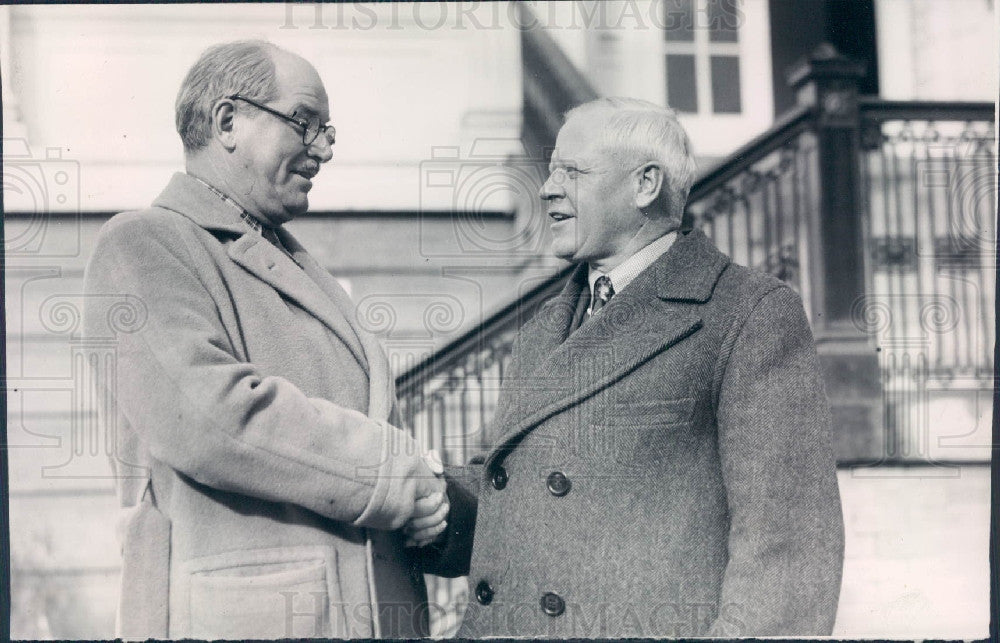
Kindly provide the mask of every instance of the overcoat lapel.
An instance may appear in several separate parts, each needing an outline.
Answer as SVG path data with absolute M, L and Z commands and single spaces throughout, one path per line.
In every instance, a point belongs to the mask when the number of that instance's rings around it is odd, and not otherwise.
M 502 390 L 492 425 L 496 430 L 504 431 L 505 423 L 499 421 L 507 414 L 509 406 L 518 404 L 521 400 L 514 392 L 532 386 L 556 387 L 563 384 L 557 373 L 551 374 L 548 380 L 537 373 L 539 364 L 559 347 L 571 331 L 572 323 L 587 284 L 587 267 L 582 265 L 574 270 L 561 292 L 544 303 L 516 334 L 512 360 L 505 371 Z M 530 380 L 521 375 L 532 375 Z
M 279 229 L 279 238 L 308 276 L 315 282 L 334 304 L 341 317 L 334 315 L 334 319 L 343 319 L 347 324 L 347 330 L 355 342 L 355 346 L 360 345 L 363 356 L 362 364 L 369 376 L 369 417 L 385 421 L 391 412 L 395 397 L 394 381 L 391 377 L 388 362 L 375 336 L 360 328 L 357 319 L 357 308 L 347 293 L 335 278 L 316 261 L 288 231 Z
M 368 373 L 368 364 L 360 339 L 348 320 L 351 308 L 338 305 L 326 289 L 320 289 L 316 276 L 324 270 L 316 265 L 311 276 L 286 254 L 257 234 L 245 234 L 229 247 L 228 254 L 233 261 L 255 276 L 296 302 L 306 311 L 326 325 L 346 345 L 361 367 Z M 295 258 L 300 261 L 308 255 L 298 245 L 299 255 Z M 292 237 L 286 233 L 283 238 L 288 239 Z M 338 288 L 345 299 L 346 294 Z
M 517 361 L 516 370 L 527 375 L 536 371 L 540 363 L 556 351 L 570 334 L 574 316 L 587 283 L 586 278 L 586 266 L 578 266 L 560 293 L 543 304 L 535 315 L 527 322 L 518 335 L 516 357 Z
M 695 304 L 707 302 L 719 277 L 729 262 L 700 231 L 693 231 L 678 239 L 673 247 L 608 303 L 600 313 L 569 334 L 575 302 L 579 300 L 581 270 L 585 276 L 586 267 L 581 266 L 559 296 L 547 303 L 519 334 L 516 362 L 511 367 L 512 378 L 504 383 L 504 396 L 495 419 L 499 436 L 487 459 L 487 465 L 509 445 L 544 421 L 610 386 L 655 355 L 697 331 L 702 322 Z
M 380 355 L 381 349 L 374 338 L 356 328 L 354 306 L 346 292 L 303 248 L 293 236 L 284 230 L 279 230 L 279 238 L 295 259 L 289 256 L 254 232 L 249 232 L 236 209 L 221 200 L 196 179 L 184 173 L 176 173 L 153 205 L 178 212 L 208 230 L 238 236 L 228 249 L 230 259 L 247 271 L 297 303 L 300 307 L 328 327 L 345 345 L 370 379 L 370 417 L 385 419 L 389 414 L 392 402 L 388 367 Z

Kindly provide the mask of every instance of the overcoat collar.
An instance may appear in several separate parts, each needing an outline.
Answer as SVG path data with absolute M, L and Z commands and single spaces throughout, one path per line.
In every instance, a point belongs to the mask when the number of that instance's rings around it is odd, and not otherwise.
M 587 284 L 585 265 L 578 266 L 561 293 L 546 303 L 518 334 L 515 356 L 494 421 L 503 431 L 487 458 L 487 465 L 544 420 L 580 402 L 619 380 L 656 354 L 701 328 L 701 318 L 695 305 L 709 300 L 720 276 L 731 260 L 718 251 L 701 231 L 694 230 L 681 236 L 670 249 L 609 302 L 602 311 L 570 334 L 574 311 Z
M 237 237 L 228 247 L 227 253 L 231 260 L 248 272 L 298 303 L 300 307 L 328 327 L 346 346 L 370 379 L 370 401 L 369 416 L 384 420 L 389 416 L 392 396 L 386 393 L 391 383 L 388 368 L 376 339 L 357 327 L 355 307 L 347 294 L 339 284 L 302 246 L 286 229 L 278 228 L 277 235 L 294 260 L 247 226 L 234 207 L 226 203 L 196 179 L 184 173 L 176 173 L 152 205 L 178 212 L 206 230 Z

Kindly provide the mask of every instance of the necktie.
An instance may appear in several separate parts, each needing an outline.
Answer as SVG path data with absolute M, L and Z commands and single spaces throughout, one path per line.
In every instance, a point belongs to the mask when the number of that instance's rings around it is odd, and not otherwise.
M 595 315 L 601 308 L 608 303 L 615 293 L 610 277 L 604 275 L 597 279 L 594 286 L 594 292 L 591 310 L 591 315 Z

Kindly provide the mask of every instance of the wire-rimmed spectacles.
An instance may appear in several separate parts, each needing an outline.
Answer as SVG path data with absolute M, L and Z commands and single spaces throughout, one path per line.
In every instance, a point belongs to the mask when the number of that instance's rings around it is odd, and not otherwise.
M 234 94 L 225 97 L 231 100 L 241 100 L 257 108 L 267 112 L 299 127 L 302 131 L 302 141 L 305 146 L 310 146 L 322 133 L 330 146 L 335 145 L 336 129 L 332 124 L 322 125 L 318 116 L 307 119 L 296 117 L 295 113 L 287 115 L 239 94 Z

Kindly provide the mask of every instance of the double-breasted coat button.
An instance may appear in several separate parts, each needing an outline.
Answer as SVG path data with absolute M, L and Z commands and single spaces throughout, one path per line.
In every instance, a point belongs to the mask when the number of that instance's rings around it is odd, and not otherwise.
M 556 471 L 549 474 L 547 478 L 547 487 L 551 494 L 558 497 L 564 496 L 570 491 L 572 484 L 570 480 L 561 471 Z
M 478 602 L 483 605 L 488 605 L 492 602 L 494 595 L 494 590 L 490 584 L 484 579 L 477 584 L 475 591 L 475 595 Z
M 556 617 L 564 613 L 565 609 L 565 603 L 563 598 L 554 592 L 546 592 L 541 598 L 540 604 L 543 611 L 549 616 Z
M 508 475 L 504 467 L 498 465 L 494 468 L 491 481 L 493 487 L 497 490 L 501 490 L 506 487 L 508 480 Z

